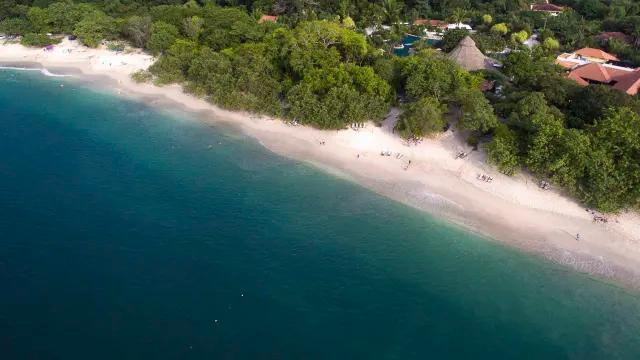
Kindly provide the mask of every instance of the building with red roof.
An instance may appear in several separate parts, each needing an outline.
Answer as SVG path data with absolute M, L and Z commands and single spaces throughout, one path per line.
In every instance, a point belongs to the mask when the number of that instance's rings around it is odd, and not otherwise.
M 577 66 L 592 63 L 605 63 L 613 61 L 620 61 L 615 55 L 607 53 L 602 50 L 593 48 L 583 48 L 570 53 L 565 53 L 561 54 L 557 57 L 555 63 L 567 69 L 571 69 Z
M 543 12 L 548 14 L 552 16 L 556 16 L 565 11 L 565 8 L 557 5 L 551 4 L 547 2 L 547 3 L 532 4 L 530 8 L 532 12 L 533 11 L 538 12 Z
M 600 84 L 610 86 L 617 90 L 624 92 L 629 95 L 636 95 L 640 86 L 640 69 L 633 69 L 615 66 L 608 64 L 601 64 L 596 62 L 578 66 L 569 72 L 568 77 L 577 83 L 582 86 L 586 86 L 590 84 Z
M 616 61 L 620 60 L 614 55 L 608 53 L 602 50 L 593 48 L 583 48 L 572 53 L 591 62 L 599 62 Z
M 580 86 L 587 86 L 590 84 L 601 84 L 610 86 L 617 90 L 622 91 L 630 95 L 636 95 L 640 86 L 640 69 L 628 67 L 620 66 L 620 59 L 614 55 L 595 48 L 583 48 L 571 53 L 563 53 L 556 58 L 556 63 L 569 71 L 567 77 L 573 80 Z
M 262 15 L 258 22 L 260 23 L 271 22 L 277 22 L 278 16 L 272 15 Z
M 446 30 L 447 28 L 448 23 L 444 21 L 435 19 L 416 19 L 413 24 L 415 26 L 422 26 L 431 27 L 443 30 Z
M 597 41 L 604 42 L 612 40 L 616 40 L 627 44 L 631 44 L 633 42 L 633 38 L 630 36 L 624 33 L 620 32 L 600 32 L 596 37 Z

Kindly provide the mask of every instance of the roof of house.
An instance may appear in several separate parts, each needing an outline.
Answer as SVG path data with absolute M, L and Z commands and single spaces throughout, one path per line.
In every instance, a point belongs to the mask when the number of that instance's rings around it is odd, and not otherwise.
M 592 81 L 612 85 L 614 89 L 622 91 L 630 95 L 636 95 L 640 86 L 640 69 L 636 69 L 631 71 L 627 69 L 598 63 L 589 63 L 575 68 L 568 74 L 568 78 L 572 79 L 582 86 L 586 86 Z
M 578 85 L 583 86 L 588 86 L 589 84 L 589 82 L 583 79 L 579 76 L 573 72 L 571 72 L 566 76 L 570 79 L 574 80 Z
M 621 32 L 600 32 L 595 38 L 601 41 L 605 41 L 613 39 L 626 43 L 630 44 L 632 41 L 632 37 L 628 35 Z
M 485 69 L 491 68 L 488 58 L 477 48 L 475 42 L 467 35 L 448 55 L 449 58 L 464 68 L 470 71 Z
M 573 53 L 582 56 L 596 58 L 609 61 L 613 60 L 614 61 L 619 61 L 619 60 L 616 56 L 603 51 L 603 50 L 592 48 L 581 48 Z
M 460 23 L 457 23 L 447 24 L 446 28 L 451 30 L 452 29 L 461 29 L 472 30 L 472 28 L 470 25 L 459 22 Z
M 635 69 L 637 70 L 620 75 L 616 78 L 617 82 L 613 87 L 614 89 L 622 91 L 630 95 L 636 95 L 640 86 L 640 69 Z
M 561 12 L 564 11 L 564 8 L 553 4 L 543 3 L 541 4 L 535 4 L 531 5 L 531 10 L 534 11 L 557 12 Z
M 566 69 L 570 69 L 576 66 L 578 64 L 574 61 L 568 59 L 573 55 L 568 53 L 563 53 L 559 55 L 558 55 L 555 61 L 556 64 Z
M 270 15 L 262 15 L 258 22 L 260 23 L 269 22 L 277 22 L 278 16 Z
M 433 19 L 416 19 L 413 24 L 417 26 L 429 26 L 441 28 L 446 28 L 447 24 L 447 22 L 441 20 Z
M 612 79 L 606 68 L 602 64 L 596 63 L 591 63 L 584 65 L 580 66 L 571 71 L 570 74 L 573 78 L 577 76 L 585 80 L 589 80 L 604 83 L 609 83 Z

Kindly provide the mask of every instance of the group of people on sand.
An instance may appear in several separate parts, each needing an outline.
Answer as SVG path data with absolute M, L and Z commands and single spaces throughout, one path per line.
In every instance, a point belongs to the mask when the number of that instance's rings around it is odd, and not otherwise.
M 600 214 L 594 210 L 588 209 L 585 210 L 592 215 L 594 224 L 595 223 L 608 223 L 608 218 Z
M 388 150 L 382 150 L 380 153 L 381 156 L 389 156 L 389 158 L 392 154 L 392 152 Z M 403 170 L 407 170 L 411 164 L 412 162 L 411 160 L 407 160 L 407 161 L 403 167 Z M 403 154 L 398 152 L 395 156 L 396 159 L 401 160 L 405 157 L 404 156 Z
M 539 187 L 544 190 L 548 190 L 550 189 L 550 185 L 549 182 L 542 180 L 539 183 Z
M 477 177 L 478 180 L 484 181 L 490 183 L 493 181 L 493 178 L 490 176 L 483 174 L 478 174 Z
M 456 159 L 463 159 L 467 157 L 468 155 L 469 154 L 463 151 L 459 151 L 456 156 Z
M 350 127 L 351 127 L 351 129 L 355 131 L 360 131 L 358 130 L 363 129 L 365 128 L 365 124 L 363 123 L 352 123 Z

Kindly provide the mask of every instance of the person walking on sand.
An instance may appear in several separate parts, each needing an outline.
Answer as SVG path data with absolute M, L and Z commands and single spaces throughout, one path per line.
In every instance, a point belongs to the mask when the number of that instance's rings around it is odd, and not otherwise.
M 576 241 L 580 241 L 580 235 L 578 232 L 576 235 Z

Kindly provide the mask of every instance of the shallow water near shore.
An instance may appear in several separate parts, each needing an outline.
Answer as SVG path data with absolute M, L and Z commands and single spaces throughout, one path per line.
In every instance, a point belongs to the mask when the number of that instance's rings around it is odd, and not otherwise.
M 629 359 L 640 358 L 640 298 L 634 294 L 481 238 L 304 164 L 273 155 L 254 141 L 228 128 L 206 125 L 188 114 L 159 112 L 145 105 L 94 91 L 66 79 L 46 77 L 36 72 L 0 71 L 0 347 L 3 359 L 112 359 L 117 358 L 192 359 L 337 359 L 512 358 Z

